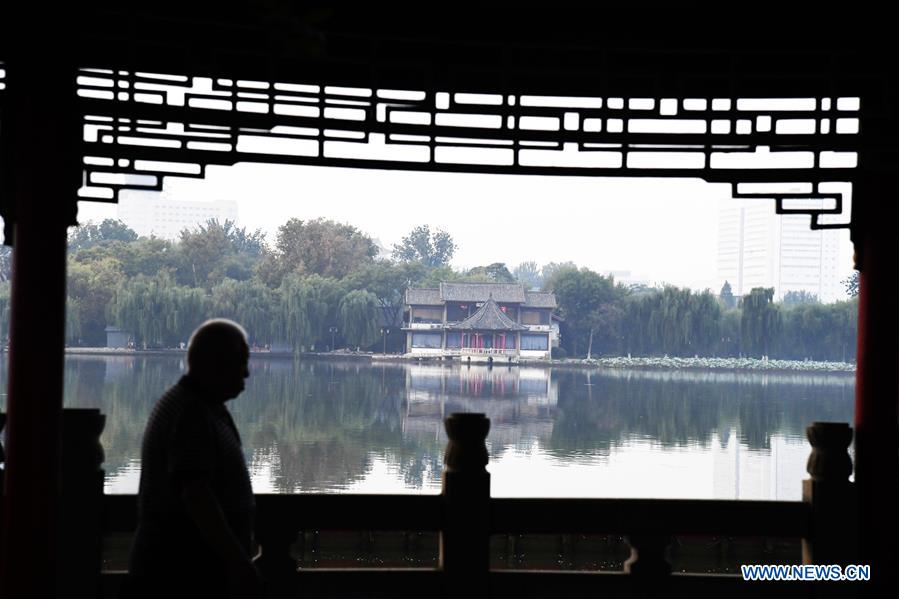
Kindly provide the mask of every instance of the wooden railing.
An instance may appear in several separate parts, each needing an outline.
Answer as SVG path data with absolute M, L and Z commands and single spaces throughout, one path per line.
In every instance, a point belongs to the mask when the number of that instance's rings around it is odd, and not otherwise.
M 512 348 L 513 349 L 495 348 L 462 348 L 460 352 L 462 356 L 469 355 L 475 355 L 479 356 L 483 355 L 490 356 L 516 356 L 519 354 L 519 350 Z
M 751 595 L 810 596 L 825 587 L 828 595 L 852 596 L 859 586 L 846 583 L 744 582 L 739 576 L 672 573 L 665 549 L 675 534 L 802 538 L 805 563 L 847 564 L 856 563 L 854 488 L 848 478 L 852 467 L 847 452 L 852 430 L 842 423 L 815 423 L 807 430 L 813 449 L 809 462 L 810 479 L 804 482 L 804 502 L 763 501 L 491 498 L 485 441 L 490 422 L 481 414 L 454 414 L 445 420 L 448 437 L 442 494 L 430 496 L 350 495 L 257 495 L 256 539 L 261 552 L 256 561 L 268 582 L 268 597 L 389 596 L 529 597 L 534 596 L 658 596 Z M 436 568 L 298 568 L 298 560 L 290 553 L 300 531 L 433 531 L 439 533 L 439 560 Z M 625 535 L 631 551 L 622 572 L 586 572 L 490 570 L 490 536 L 499 533 L 600 533 Z M 102 514 L 102 521 L 80 521 L 76 526 L 82 547 L 98 547 L 102 535 L 132 532 L 136 526 L 136 497 L 103 495 L 96 478 L 100 461 L 87 438 L 97 439 L 102 417 L 94 410 L 94 422 L 81 413 L 82 459 L 71 459 L 64 497 L 78 497 L 79 509 Z M 101 559 L 93 548 L 80 560 L 81 578 L 73 577 L 72 597 L 113 596 L 124 572 L 103 572 L 101 593 L 97 593 Z

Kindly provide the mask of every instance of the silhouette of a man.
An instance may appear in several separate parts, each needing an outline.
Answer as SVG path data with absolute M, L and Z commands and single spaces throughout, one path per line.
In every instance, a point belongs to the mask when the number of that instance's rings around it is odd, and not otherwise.
M 250 479 L 238 432 L 224 403 L 242 393 L 248 372 L 249 350 L 245 331 L 233 321 L 218 319 L 205 322 L 191 335 L 187 352 L 188 371 L 155 405 L 145 429 L 141 455 L 141 475 L 138 499 L 139 522 L 130 559 L 129 595 L 139 597 L 258 597 L 261 592 L 261 579 L 251 559 L 254 501 Z

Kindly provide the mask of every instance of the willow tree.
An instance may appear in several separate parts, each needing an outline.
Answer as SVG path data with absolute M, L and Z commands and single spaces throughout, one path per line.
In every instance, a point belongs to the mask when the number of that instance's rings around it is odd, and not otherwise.
M 75 345 L 80 343 L 82 331 L 81 314 L 82 307 L 80 301 L 70 296 L 67 299 L 65 329 L 65 337 L 67 345 Z
M 767 356 L 773 347 L 781 327 L 781 317 L 777 306 L 773 304 L 774 288 L 753 288 L 748 295 L 744 296 L 742 303 L 741 332 L 741 342 L 744 353 L 756 356 Z
M 371 346 L 378 338 L 380 330 L 380 311 L 377 296 L 367 291 L 355 290 L 346 294 L 340 302 L 338 309 L 338 325 L 344 338 L 350 346 L 354 346 L 358 348 Z
M 721 337 L 722 310 L 716 297 L 708 290 L 699 293 L 671 286 L 630 298 L 625 307 L 625 330 L 628 352 L 641 352 L 649 354 L 661 353 L 680 356 L 711 355 L 717 352 Z
M 277 292 L 278 302 L 274 322 L 274 335 L 296 348 L 311 343 L 312 335 L 312 325 L 309 317 L 308 294 L 304 285 L 299 277 L 289 276 L 284 278 Z
M 171 344 L 188 341 L 191 334 L 202 322 L 211 316 L 208 296 L 203 289 L 192 288 L 181 286 L 174 286 L 168 291 L 171 295 L 171 304 L 175 310 L 168 315 L 167 324 L 168 328 L 166 333 Z
M 704 355 L 710 355 L 714 353 L 718 341 L 720 337 L 722 310 L 717 298 L 708 290 L 700 293 L 691 293 L 689 302 L 692 315 L 691 322 L 690 343 L 689 347 L 697 354 Z
M 253 281 L 238 281 L 231 279 L 226 279 L 212 288 L 210 312 L 212 316 L 229 318 L 241 324 L 247 331 L 251 343 L 264 344 L 279 340 L 273 337 L 276 306 L 276 293 L 261 282 Z
M 309 301 L 310 318 L 312 327 L 313 343 L 320 344 L 329 338 L 329 328 L 339 325 L 338 318 L 338 311 L 340 300 L 348 292 L 347 281 L 313 274 L 303 278 L 308 293 Z
M 647 294 L 628 297 L 624 304 L 623 328 L 624 342 L 624 351 L 629 354 L 646 355 L 651 354 L 653 350 L 651 342 L 650 320 L 657 301 L 657 292 Z
M 334 325 L 340 284 L 332 279 L 318 276 L 302 277 L 295 275 L 286 276 L 277 291 L 273 335 L 273 339 L 286 341 L 295 347 L 311 346 L 324 337 L 329 327 Z
M 132 278 L 118 286 L 108 307 L 108 318 L 116 325 L 134 335 L 136 343 L 145 347 L 173 346 L 182 341 L 186 341 L 191 331 L 208 316 L 208 303 L 205 293 L 200 289 L 188 288 L 176 285 L 169 274 L 164 271 L 153 277 L 141 275 Z

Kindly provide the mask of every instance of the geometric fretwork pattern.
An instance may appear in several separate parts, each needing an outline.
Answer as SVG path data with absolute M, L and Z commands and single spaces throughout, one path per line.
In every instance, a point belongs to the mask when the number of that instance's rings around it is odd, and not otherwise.
M 774 198 L 779 213 L 809 214 L 814 228 L 846 226 L 820 217 L 842 213 L 844 195 L 833 186 L 851 183 L 857 160 L 860 105 L 857 98 L 673 98 L 559 97 L 525 94 L 483 94 L 473 90 L 400 90 L 330 87 L 324 82 L 289 83 L 229 80 L 83 68 L 78 79 L 78 95 L 84 117 L 84 183 L 79 196 L 115 202 L 121 189 L 162 189 L 163 176 L 204 177 L 206 166 L 250 162 L 491 173 L 633 177 L 694 177 L 733 184 L 734 197 Z

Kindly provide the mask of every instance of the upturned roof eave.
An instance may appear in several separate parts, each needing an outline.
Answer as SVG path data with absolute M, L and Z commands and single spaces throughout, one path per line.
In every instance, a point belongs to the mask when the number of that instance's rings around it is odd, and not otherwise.
M 459 330 L 509 331 L 518 331 L 527 330 L 527 328 L 513 321 L 501 311 L 491 295 L 486 302 L 472 315 L 466 319 L 456 324 L 452 329 Z

